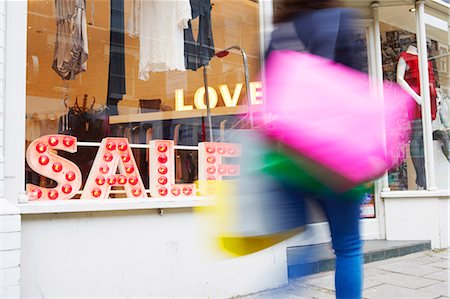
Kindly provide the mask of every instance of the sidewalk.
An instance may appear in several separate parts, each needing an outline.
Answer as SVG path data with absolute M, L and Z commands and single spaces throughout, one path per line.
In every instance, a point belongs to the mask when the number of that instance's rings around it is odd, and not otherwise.
M 446 250 L 438 253 L 431 251 L 427 251 L 367 264 L 365 265 L 364 290 L 363 297 L 368 299 L 377 298 L 450 298 L 449 281 L 450 274 L 449 265 L 449 259 L 450 251 Z M 273 299 L 308 298 L 335 298 L 334 285 L 334 272 L 326 272 L 307 277 L 306 279 L 300 279 L 292 280 L 288 286 L 282 288 L 245 296 L 244 298 Z

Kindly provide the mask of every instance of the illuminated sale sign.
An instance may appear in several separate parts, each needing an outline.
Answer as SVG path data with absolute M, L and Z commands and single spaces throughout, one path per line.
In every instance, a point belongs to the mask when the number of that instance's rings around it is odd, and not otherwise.
M 31 143 L 27 150 L 26 157 L 29 166 L 36 172 L 41 175 L 57 182 L 57 186 L 53 188 L 46 188 L 27 183 L 27 194 L 31 200 L 69 200 L 81 189 L 82 175 L 79 167 L 72 162 L 57 155 L 56 150 L 60 150 L 75 153 L 77 149 L 75 137 L 62 135 L 47 135 L 39 138 Z M 128 142 L 126 138 L 111 138 L 103 138 L 82 193 L 81 199 L 108 199 L 112 187 L 122 187 L 125 191 L 128 198 L 148 198 L 139 170 Z M 150 191 L 151 197 L 161 197 L 196 196 L 195 184 L 175 184 L 175 155 L 174 142 L 169 140 L 152 140 L 150 144 L 149 157 Z M 223 163 L 223 159 L 228 157 L 235 158 L 241 155 L 241 145 L 222 143 L 207 143 L 199 143 L 199 183 L 201 194 L 208 194 L 205 182 L 209 180 L 219 180 L 227 176 L 237 176 L 240 172 L 239 165 L 228 165 Z

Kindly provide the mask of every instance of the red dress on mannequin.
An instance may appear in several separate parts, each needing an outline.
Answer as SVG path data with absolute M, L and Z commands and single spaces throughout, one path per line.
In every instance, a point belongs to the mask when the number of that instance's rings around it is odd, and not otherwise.
M 420 80 L 419 67 L 418 56 L 407 52 L 404 52 L 400 54 L 399 60 L 402 57 L 408 65 L 404 78 L 411 88 L 419 95 L 421 95 Z M 436 86 L 432 63 L 429 60 L 428 64 L 429 80 L 430 91 L 431 111 L 432 120 L 436 119 L 437 108 L 436 103 Z M 422 115 L 420 105 L 416 105 L 414 119 L 421 119 Z

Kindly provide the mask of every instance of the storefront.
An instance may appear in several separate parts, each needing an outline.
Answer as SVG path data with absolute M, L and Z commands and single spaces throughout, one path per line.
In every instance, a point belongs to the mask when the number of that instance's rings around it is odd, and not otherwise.
M 237 169 L 219 164 L 205 167 L 203 161 L 212 162 L 208 146 L 224 147 L 224 153 L 215 153 L 214 161 L 233 156 L 236 151 L 227 143 L 231 128 L 251 126 L 251 117 L 236 117 L 263 112 L 262 85 L 257 76 L 272 27 L 271 20 L 277 1 L 225 0 L 202 1 L 194 7 L 182 0 L 155 3 L 143 0 L 73 1 L 72 7 L 65 1 L 3 1 L 0 38 L 2 145 L 2 218 L 12 222 L 0 231 L 9 245 L 0 251 L 10 262 L 3 272 L 11 277 L 1 294 L 19 294 L 23 297 L 60 297 L 66 294 L 82 297 L 108 297 L 197 296 L 228 297 L 280 286 L 287 282 L 286 251 L 287 246 L 329 242 L 327 223 L 312 224 L 310 233 L 301 234 L 264 251 L 245 257 L 230 259 L 212 253 L 205 241 L 207 222 L 194 214 L 194 208 L 212 204 L 199 181 L 234 176 Z M 447 1 L 344 1 L 361 11 L 361 25 L 367 30 L 358 38 L 364 48 L 361 58 L 375 81 L 388 80 L 397 82 L 418 101 L 413 139 L 405 162 L 376 183 L 361 208 L 363 239 L 431 240 L 434 248 L 449 248 L 450 172 L 448 131 L 450 124 L 449 5 Z M 412 66 L 430 71 L 411 74 Z

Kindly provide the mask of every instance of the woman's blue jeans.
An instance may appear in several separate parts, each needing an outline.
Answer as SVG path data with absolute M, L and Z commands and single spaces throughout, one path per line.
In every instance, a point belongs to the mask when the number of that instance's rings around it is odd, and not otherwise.
M 324 211 L 329 223 L 332 240 L 332 245 L 336 255 L 335 285 L 336 291 L 336 298 L 343 298 L 347 299 L 362 298 L 363 272 L 363 257 L 362 242 L 360 236 L 359 222 L 360 216 L 360 201 L 333 200 L 317 199 Z

